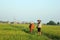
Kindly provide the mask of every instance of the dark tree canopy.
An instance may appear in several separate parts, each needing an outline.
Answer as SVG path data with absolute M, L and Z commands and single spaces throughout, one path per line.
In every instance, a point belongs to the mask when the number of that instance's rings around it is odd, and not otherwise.
M 60 23 L 58 22 L 57 23 L 58 26 Z
M 50 21 L 46 24 L 49 25 L 55 25 L 57 24 L 53 21 Z

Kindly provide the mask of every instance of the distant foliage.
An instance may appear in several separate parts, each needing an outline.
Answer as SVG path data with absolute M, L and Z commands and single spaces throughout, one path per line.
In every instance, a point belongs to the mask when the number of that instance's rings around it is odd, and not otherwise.
M 60 25 L 59 21 L 58 23 L 57 21 L 57 25 Z
M 57 24 L 53 21 L 50 21 L 46 24 L 49 25 L 55 25 Z

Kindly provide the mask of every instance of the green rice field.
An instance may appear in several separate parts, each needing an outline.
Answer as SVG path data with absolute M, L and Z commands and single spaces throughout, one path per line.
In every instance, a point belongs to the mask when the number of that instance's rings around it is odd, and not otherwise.
M 60 25 L 42 25 L 42 35 L 38 35 L 36 25 L 35 26 L 35 27 L 32 33 L 29 32 L 29 24 L 1 24 L 0 22 L 0 40 L 60 40 Z

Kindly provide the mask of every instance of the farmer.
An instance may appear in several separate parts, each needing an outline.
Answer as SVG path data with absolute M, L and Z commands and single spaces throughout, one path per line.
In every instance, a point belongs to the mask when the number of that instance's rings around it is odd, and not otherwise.
M 31 34 L 34 28 L 34 23 L 32 21 L 29 26 L 30 32 Z
M 41 20 L 37 20 L 38 23 L 37 23 L 38 35 L 41 35 L 41 28 L 42 28 L 41 24 Z

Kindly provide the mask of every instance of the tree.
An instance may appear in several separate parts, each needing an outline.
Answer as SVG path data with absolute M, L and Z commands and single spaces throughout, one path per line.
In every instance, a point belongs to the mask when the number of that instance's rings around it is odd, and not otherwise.
M 60 23 L 58 22 L 57 23 L 58 26 Z
M 50 21 L 46 24 L 49 25 L 55 25 L 57 24 L 53 21 Z

